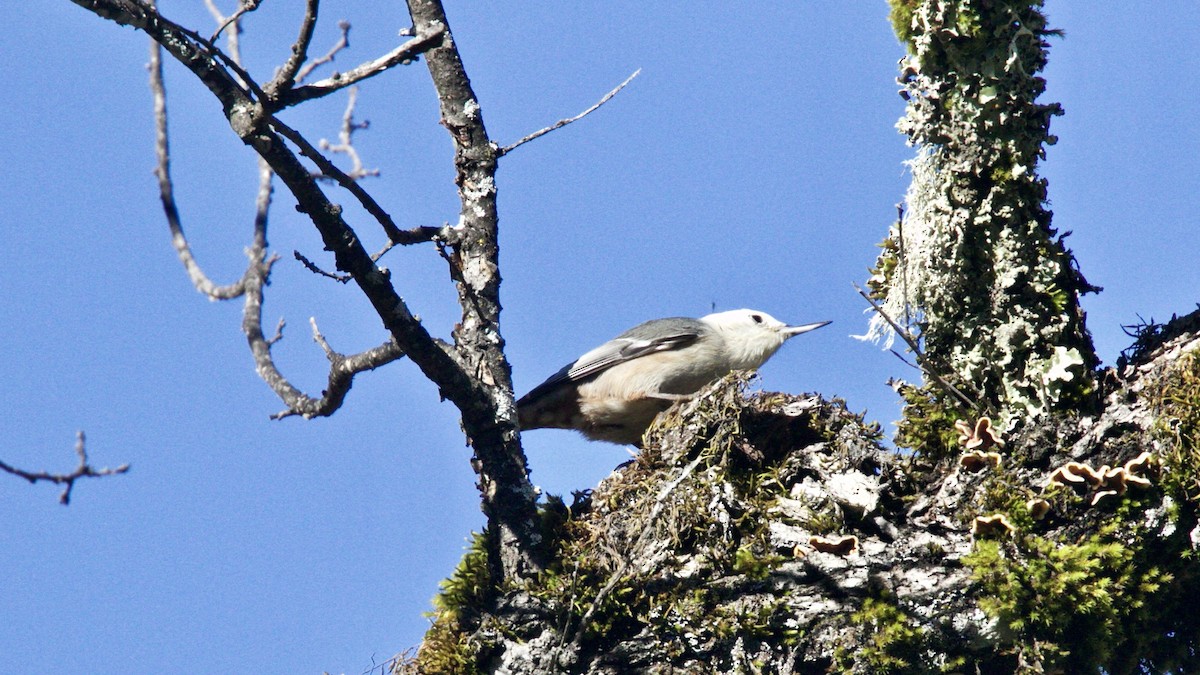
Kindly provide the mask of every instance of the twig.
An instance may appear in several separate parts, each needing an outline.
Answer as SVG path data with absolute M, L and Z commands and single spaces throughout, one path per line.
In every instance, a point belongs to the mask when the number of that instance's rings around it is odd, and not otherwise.
M 911 325 L 911 318 L 909 314 L 909 309 L 910 305 L 909 300 L 912 296 L 909 293 L 907 256 L 905 248 L 904 221 L 904 202 L 896 203 L 897 215 L 898 247 L 898 257 L 900 265 L 902 291 L 905 302 L 904 301 L 905 325 Z
M 320 0 L 305 0 L 305 11 L 298 37 L 292 47 L 289 57 L 277 71 L 274 77 L 264 86 L 264 90 L 269 96 L 271 100 L 277 100 L 281 92 L 289 90 L 294 86 L 297 73 L 307 58 L 307 51 L 311 41 L 317 18 Z
M 349 33 L 351 25 L 348 21 L 343 20 L 338 22 L 338 27 L 341 32 L 339 40 L 334 45 L 325 55 L 311 60 L 302 67 L 298 72 L 294 80 L 294 84 L 299 85 L 319 66 L 332 62 L 338 52 L 349 47 Z
M 220 24 L 218 28 L 209 39 L 210 42 L 215 42 L 223 31 L 230 25 L 238 21 L 246 13 L 256 10 L 260 4 L 260 0 L 241 0 L 239 7 L 234 13 L 228 17 L 223 17 L 213 1 L 214 0 L 205 0 L 206 5 L 218 23 Z M 234 33 L 239 32 L 236 29 Z
M 379 251 L 371 255 L 372 262 L 379 263 L 377 262 L 397 244 L 389 239 Z
M 399 243 L 415 243 L 413 236 L 407 235 L 397 226 L 392 218 L 355 180 L 340 169 L 299 133 L 273 116 L 269 122 L 275 130 L 296 145 L 302 155 L 314 162 L 322 174 L 331 178 L 357 198 L 359 202 L 379 223 L 390 240 Z M 429 241 L 432 237 L 421 240 Z
M 328 416 L 341 407 L 347 393 L 351 387 L 354 376 L 361 372 L 374 369 L 406 356 L 404 350 L 392 339 L 372 349 L 348 356 L 333 350 L 317 325 L 315 318 L 310 318 L 313 338 L 321 347 L 330 363 L 328 381 L 323 395 L 319 400 L 303 395 L 286 401 L 288 409 L 272 415 L 271 419 L 281 419 L 293 416 L 302 416 L 308 418 L 319 416 Z
M 74 484 L 77 479 L 87 477 L 100 477 L 123 474 L 129 471 L 131 465 L 123 464 L 115 468 L 108 468 L 96 469 L 89 464 L 85 445 L 85 435 L 83 431 L 78 431 L 75 452 L 79 459 L 79 463 L 75 470 L 67 474 L 54 474 L 47 472 L 30 472 L 12 466 L 0 460 L 0 470 L 25 479 L 34 484 L 41 480 L 65 486 L 59 498 L 59 502 L 64 505 L 68 505 Z
M 369 129 L 370 124 L 368 120 L 358 123 L 354 122 L 354 111 L 357 103 L 358 87 L 349 88 L 348 102 L 343 115 L 341 128 L 339 132 L 340 143 L 334 145 L 325 139 L 321 139 L 318 144 L 321 150 L 347 155 L 351 159 L 352 169 L 345 175 L 350 179 L 356 181 L 361 178 L 371 176 L 379 176 L 381 172 L 377 169 L 365 169 L 358 153 L 353 144 L 353 136 L 356 131 Z M 317 178 L 324 178 L 324 174 L 319 174 Z
M 297 87 L 282 93 L 278 102 L 279 107 L 295 105 L 304 101 L 328 95 L 338 90 L 379 74 L 397 65 L 412 63 L 418 56 L 439 43 L 445 31 L 445 25 L 431 29 L 419 31 L 415 36 L 384 56 L 362 64 L 344 73 L 336 73 L 332 76 L 308 85 Z
M 610 100 L 633 80 L 641 72 L 640 68 L 635 71 L 624 81 L 605 95 L 595 104 L 572 118 L 562 119 L 552 125 L 534 132 L 512 144 L 501 148 L 497 152 L 497 157 L 505 155 L 522 145 L 583 118 L 599 108 Z
M 266 340 L 268 346 L 273 346 L 283 339 L 283 331 L 287 324 L 285 318 L 280 318 L 276 328 L 276 332 L 274 336 Z
M 249 10 L 242 10 L 242 4 L 232 17 L 224 17 L 212 0 L 205 0 L 206 5 L 214 20 L 219 24 L 233 25 L 235 29 L 226 34 L 229 53 L 225 53 L 215 44 L 216 32 L 213 39 L 206 38 L 197 32 L 170 21 L 155 11 L 155 18 L 163 24 L 193 40 L 216 60 L 222 62 L 241 79 L 243 87 L 260 100 L 266 100 L 265 94 L 245 69 L 241 67 L 240 40 L 240 18 L 242 14 L 257 8 L 258 0 L 246 0 L 245 4 L 254 4 Z
M 405 230 L 400 229 L 389 214 L 349 175 L 339 169 L 329 158 L 324 155 L 302 135 L 273 116 L 269 122 L 274 129 L 297 146 L 301 154 L 315 163 L 322 174 L 331 177 L 341 186 L 357 198 L 361 206 L 371 214 L 382 227 L 390 242 L 399 245 L 409 245 L 431 242 L 446 229 L 444 227 L 420 226 Z M 392 247 L 388 246 L 372 258 L 374 262 Z
M 854 288 L 889 325 L 907 344 L 916 357 L 917 363 L 923 373 L 933 379 L 947 391 L 973 410 L 982 410 L 984 406 L 979 401 L 974 401 L 968 397 L 960 390 L 926 365 L 926 360 L 915 338 L 904 328 L 897 324 L 870 295 L 866 293 L 855 283 Z
M 310 272 L 326 277 L 344 284 L 352 280 L 352 275 L 340 275 L 328 272 L 322 269 L 303 255 L 298 250 L 294 250 L 293 253 L 295 259 L 302 263 Z
M 894 349 L 887 350 L 891 353 L 902 362 L 910 367 L 915 369 L 920 370 L 920 367 L 916 364 L 910 361 Z
M 863 291 L 861 287 L 853 283 L 854 288 L 889 325 L 897 335 L 899 335 L 906 343 L 912 351 L 920 357 L 922 353 L 918 343 L 915 338 L 904 328 L 894 321 L 870 295 Z

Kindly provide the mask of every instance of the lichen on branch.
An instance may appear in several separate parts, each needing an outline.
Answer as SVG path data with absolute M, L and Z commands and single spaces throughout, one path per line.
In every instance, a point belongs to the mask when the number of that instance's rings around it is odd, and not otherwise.
M 1057 103 L 1039 103 L 1046 82 L 1037 75 L 1047 63 L 1047 37 L 1052 36 L 1039 2 L 1020 0 L 982 2 L 977 0 L 929 1 L 893 0 L 892 22 L 909 49 L 901 64 L 902 95 L 909 104 L 897 127 L 918 150 L 909 164 L 912 178 L 903 215 L 892 227 L 868 285 L 888 315 L 902 321 L 922 340 L 926 365 L 973 393 L 984 407 L 998 410 L 1001 423 L 1066 408 L 1088 400 L 1093 388 L 1092 373 L 1098 362 L 1079 305 L 1079 295 L 1096 290 L 1083 278 L 1062 238 L 1051 225 L 1046 182 L 1037 172 L 1037 165 L 1055 139 L 1049 132 L 1051 119 L 1063 111 Z M 875 339 L 888 338 L 892 329 L 877 315 L 868 334 Z

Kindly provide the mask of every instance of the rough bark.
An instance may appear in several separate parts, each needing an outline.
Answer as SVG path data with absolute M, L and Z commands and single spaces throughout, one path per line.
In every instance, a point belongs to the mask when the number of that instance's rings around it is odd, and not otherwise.
M 453 333 L 459 362 L 480 391 L 467 406 L 461 405 L 464 428 L 476 454 L 484 509 L 505 579 L 519 578 L 540 570 L 541 544 L 536 528 L 536 494 L 527 476 L 528 472 L 517 428 L 517 411 L 512 393 L 511 368 L 505 356 L 500 324 L 498 220 L 495 177 L 498 147 L 489 139 L 478 103 L 454 43 L 441 3 L 434 0 L 408 0 L 414 27 L 419 33 L 432 33 L 440 28 L 441 40 L 426 52 L 426 63 L 440 102 L 441 122 L 450 134 L 455 150 L 456 183 L 462 206 L 458 223 L 446 233 L 446 258 L 457 289 L 463 317 Z

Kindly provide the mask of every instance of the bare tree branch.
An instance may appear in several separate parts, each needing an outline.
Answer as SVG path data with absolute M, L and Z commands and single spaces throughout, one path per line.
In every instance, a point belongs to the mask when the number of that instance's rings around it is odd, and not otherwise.
M 274 130 L 297 146 L 301 154 L 311 160 L 317 167 L 320 173 L 310 176 L 315 179 L 319 176 L 330 178 L 353 195 L 359 202 L 378 222 L 390 240 L 395 241 L 403 239 L 404 235 L 392 218 L 373 197 L 360 186 L 354 178 L 344 172 L 301 134 L 277 119 L 272 118 L 271 125 Z
M 149 62 L 150 86 L 152 92 L 155 123 L 155 143 L 157 162 L 155 173 L 159 184 L 161 201 L 171 234 L 173 245 L 191 281 L 198 291 L 214 301 L 239 297 L 244 291 L 244 284 L 242 280 L 226 285 L 218 286 L 206 275 L 196 261 L 182 227 L 181 220 L 173 192 L 173 183 L 170 172 L 170 155 L 166 95 L 162 72 L 161 47 L 157 42 L 151 41 Z
M 424 226 L 402 231 L 390 216 L 366 190 L 361 187 L 354 178 L 344 172 L 301 134 L 275 118 L 271 118 L 270 124 L 274 130 L 297 146 L 301 154 L 314 162 L 322 175 L 333 179 L 340 186 L 356 197 L 362 207 L 370 213 L 382 227 L 390 242 L 397 244 L 406 245 L 429 242 L 442 231 L 442 228 Z
M 270 82 L 265 85 L 264 90 L 272 100 L 277 99 L 280 93 L 291 89 L 294 85 L 296 75 L 307 58 L 307 51 L 311 41 L 317 18 L 319 5 L 319 0 L 306 0 L 305 12 L 298 37 L 292 47 L 290 56 L 280 68 Z
M 476 467 L 490 534 L 489 562 L 493 579 L 498 582 L 528 578 L 541 570 L 545 553 L 538 522 L 535 492 L 531 483 L 519 438 L 509 364 L 504 353 L 499 321 L 500 308 L 495 171 L 498 147 L 490 140 L 482 119 L 481 110 L 455 46 L 442 5 L 438 0 L 407 0 L 417 36 L 440 34 L 440 42 L 427 51 L 425 60 L 440 102 L 441 122 L 449 132 L 455 148 L 456 179 L 461 205 L 458 223 L 447 231 L 445 242 L 451 249 L 451 275 L 455 280 L 463 317 L 454 332 L 456 356 L 471 382 L 470 396 L 455 401 L 462 413 L 462 423 L 477 457 Z
M 222 32 L 230 25 L 237 24 L 243 15 L 257 9 L 260 4 L 260 0 L 240 0 L 238 9 L 233 14 L 228 17 L 224 17 L 218 9 L 212 0 L 205 0 L 205 4 L 219 25 L 217 29 L 208 40 L 215 43 Z M 235 27 L 234 34 L 240 32 L 240 24 Z M 237 38 L 231 38 L 231 43 L 235 43 Z M 240 55 L 236 57 L 240 62 Z
M 266 222 L 270 205 L 272 171 L 260 158 L 260 187 L 257 200 L 255 244 L 246 252 L 250 259 L 250 265 L 242 282 L 246 290 L 243 314 L 243 328 L 259 375 L 285 404 L 287 409 L 271 416 L 274 420 L 296 415 L 308 418 L 331 415 L 342 406 L 356 374 L 379 367 L 403 357 L 405 353 L 393 339 L 371 350 L 349 356 L 334 352 L 316 329 L 316 322 L 312 320 L 315 341 L 321 346 L 330 362 L 327 387 L 320 398 L 313 398 L 296 387 L 280 372 L 273 359 L 272 348 L 281 339 L 284 322 L 280 321 L 274 337 L 267 338 L 262 329 L 262 306 L 264 290 L 277 257 L 266 258 Z M 349 275 L 343 278 L 320 270 L 297 252 L 296 256 L 311 269 L 344 283 L 350 280 Z
M 497 157 L 503 156 L 522 145 L 583 118 L 599 108 L 610 100 L 641 73 L 640 67 L 615 88 L 602 97 L 597 103 L 573 117 L 560 120 L 554 124 L 527 135 L 513 144 L 503 147 L 497 151 Z
M 361 178 L 380 175 L 379 169 L 365 169 L 357 150 L 353 144 L 353 136 L 356 131 L 368 129 L 370 124 L 368 120 L 357 124 L 354 120 L 354 111 L 357 103 L 358 87 L 350 87 L 348 94 L 348 101 L 343 115 L 342 124 L 339 134 L 340 143 L 336 144 L 331 143 L 325 139 L 321 139 L 318 144 L 321 150 L 347 155 L 351 159 L 352 167 L 351 171 L 346 174 L 350 179 L 356 181 Z
M 392 339 L 372 349 L 356 354 L 347 356 L 333 350 L 318 329 L 315 318 L 310 318 L 314 340 L 321 346 L 331 364 L 326 389 L 320 399 L 313 399 L 303 395 L 296 400 L 286 401 L 289 409 L 271 416 L 275 419 L 298 415 L 310 418 L 317 416 L 327 416 L 340 408 L 356 374 L 382 366 L 404 357 L 404 352 L 396 342 Z
M 232 129 L 246 143 L 255 149 L 297 199 L 299 211 L 308 215 L 320 233 L 327 249 L 334 252 L 337 270 L 350 273 L 382 319 L 385 326 L 422 370 L 460 409 L 483 397 L 476 382 L 460 364 L 457 356 L 447 345 L 429 335 L 391 285 L 388 275 L 378 268 L 353 230 L 342 217 L 340 208 L 331 202 L 299 159 L 289 150 L 281 135 L 287 127 L 271 115 L 241 87 L 225 58 L 206 48 L 195 35 L 133 0 L 72 0 L 86 9 L 122 25 L 129 25 L 147 33 L 197 76 L 221 102 Z M 303 148 L 313 147 L 296 132 L 289 130 L 288 138 Z M 421 34 L 441 36 L 444 25 Z
M 106 468 L 96 469 L 89 464 L 85 445 L 85 435 L 83 431 L 78 431 L 75 452 L 79 459 L 79 463 L 75 470 L 66 474 L 55 474 L 44 471 L 40 472 L 30 472 L 12 466 L 0 460 L 0 470 L 27 480 L 34 484 L 40 481 L 44 481 L 65 486 L 59 498 L 59 502 L 64 505 L 68 505 L 75 481 L 80 478 L 90 478 L 124 474 L 131 468 L 129 464 L 123 464 L 115 468 Z
M 247 298 L 248 311 L 255 313 L 243 325 L 259 373 L 288 407 L 287 411 L 274 415 L 275 419 L 290 415 L 329 415 L 341 406 L 355 374 L 398 358 L 403 354 L 397 350 L 378 348 L 359 356 L 331 358 L 330 388 L 320 399 L 311 398 L 293 386 L 279 371 L 271 358 L 271 347 L 282 338 L 283 321 L 273 337 L 267 338 L 261 330 L 261 310 L 263 290 L 275 259 L 266 259 L 266 229 L 271 199 L 273 171 L 260 159 L 260 185 L 257 197 L 253 244 L 247 252 L 250 262 L 241 280 L 226 286 L 214 286 L 196 263 L 181 227 L 169 171 L 169 140 L 167 123 L 165 87 L 162 79 L 161 48 L 157 42 L 151 41 L 150 82 L 154 100 L 156 131 L 157 170 L 164 209 L 172 234 L 172 239 L 180 258 L 197 289 L 213 300 L 233 299 L 249 292 L 254 298 Z M 231 58 L 240 57 L 235 30 L 229 33 Z M 345 283 L 350 277 L 340 277 L 316 270 Z M 297 253 L 297 257 L 311 269 L 317 268 Z
M 298 251 L 297 249 L 293 251 L 294 258 L 298 261 L 307 269 L 315 274 L 331 279 L 340 283 L 345 284 L 353 279 L 348 275 L 339 275 L 328 272 L 322 269 Z
M 299 70 L 294 79 L 294 84 L 301 84 L 317 67 L 333 61 L 337 53 L 349 46 L 349 31 L 352 25 L 348 22 L 343 20 L 338 22 L 338 26 L 341 32 L 340 38 L 334 45 L 325 55 L 309 61 Z
M 344 73 L 336 73 L 330 77 L 311 84 L 294 88 L 282 93 L 277 103 L 281 108 L 328 95 L 346 87 L 379 74 L 397 65 L 405 65 L 414 61 L 423 53 L 441 41 L 445 27 L 441 26 L 418 30 L 415 36 L 387 54 L 371 61 L 362 64 Z
M 258 8 L 261 0 L 241 0 L 237 11 L 229 17 L 225 17 L 213 0 L 205 0 L 205 4 L 211 15 L 220 26 L 219 30 L 210 39 L 206 39 L 197 32 L 170 21 L 158 14 L 154 0 L 149 0 L 148 6 L 158 20 L 169 23 L 171 27 L 192 39 L 217 60 L 233 70 L 244 89 L 261 100 L 265 95 L 252 77 L 241 66 L 242 61 L 240 52 L 241 16 Z M 229 53 L 224 53 L 216 44 L 217 36 L 229 25 L 234 25 L 234 30 L 226 34 Z
M 350 274 L 401 349 L 461 412 L 463 428 L 478 460 L 483 507 L 494 535 L 490 559 L 494 579 L 515 581 L 539 572 L 545 555 L 533 489 L 520 445 L 509 365 L 505 357 L 499 323 L 499 282 L 495 188 L 495 146 L 485 134 L 477 101 L 449 33 L 444 12 L 438 0 L 409 0 L 416 35 L 407 52 L 402 45 L 396 64 L 428 48 L 426 61 L 441 104 L 441 117 L 455 144 L 455 164 L 462 207 L 457 225 L 445 229 L 445 240 L 461 263 L 461 281 L 457 285 L 463 319 L 454 331 L 454 346 L 432 337 L 396 291 L 386 271 L 379 268 L 348 223 L 283 137 L 285 127 L 272 113 L 273 106 L 242 69 L 208 41 L 162 17 L 157 11 L 136 0 L 71 0 L 97 15 L 145 32 L 192 72 L 218 99 L 234 133 L 257 152 L 297 200 L 297 209 L 309 217 L 335 261 L 336 270 Z M 270 352 L 261 336 L 261 289 L 272 261 L 252 257 L 251 274 L 246 275 L 244 326 L 263 379 L 272 382 L 273 374 L 263 367 Z M 382 71 L 395 63 L 386 60 L 337 81 L 338 88 Z M 286 137 L 302 147 L 308 142 L 294 132 Z

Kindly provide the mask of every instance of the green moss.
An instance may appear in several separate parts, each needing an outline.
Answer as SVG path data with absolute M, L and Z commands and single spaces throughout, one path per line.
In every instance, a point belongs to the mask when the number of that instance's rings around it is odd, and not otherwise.
M 487 535 L 482 533 L 472 533 L 466 552 L 450 577 L 440 583 L 440 589 L 433 601 L 436 616 L 445 616 L 456 623 L 466 618 L 466 614 L 477 611 L 484 606 L 492 590 L 488 564 L 488 542 Z
M 1077 544 L 1061 544 L 1036 536 L 1021 536 L 1011 543 L 986 540 L 976 541 L 974 551 L 963 559 L 982 589 L 978 604 L 1008 634 L 1010 647 L 1019 654 L 1020 660 L 1031 668 L 1064 669 L 1070 672 L 1094 672 L 1113 658 L 1115 649 L 1136 635 L 1143 606 L 1171 577 L 1154 566 L 1143 566 L 1135 557 L 1135 548 L 1116 539 L 1117 526 L 1110 526 Z
M 881 250 L 877 258 L 875 265 L 868 270 L 871 275 L 867 282 L 870 297 L 874 300 L 879 301 L 885 300 L 899 262 L 901 252 L 898 235 L 900 223 L 898 221 L 893 227 L 889 236 L 877 245 Z
M 785 560 L 782 556 L 774 554 L 756 554 L 752 546 L 741 546 L 735 552 L 732 568 L 735 573 L 744 575 L 755 580 L 763 580 L 767 578 L 772 570 Z
M 920 387 L 900 382 L 896 388 L 905 403 L 903 417 L 897 425 L 896 446 L 914 451 L 920 458 L 934 462 L 957 455 L 959 451 L 957 440 L 958 434 L 954 427 L 954 421 L 968 417 L 961 407 L 951 402 L 948 395 L 930 384 Z
M 478 621 L 478 616 L 488 604 L 494 591 L 488 566 L 488 536 L 484 533 L 472 533 L 466 552 L 450 577 L 440 583 L 440 590 L 433 600 L 434 609 L 430 614 L 434 622 L 426 633 L 415 659 L 405 662 L 398 662 L 393 673 L 419 673 L 423 675 L 473 674 L 478 672 L 477 655 L 481 646 L 470 639 L 468 627 Z
M 834 660 L 837 672 L 850 673 L 866 672 L 883 675 L 913 675 L 952 671 L 964 664 L 961 658 L 937 665 L 930 662 L 931 649 L 929 632 L 915 623 L 909 616 L 893 603 L 885 599 L 867 598 L 859 610 L 849 617 L 851 627 L 846 644 L 835 647 Z
M 912 51 L 911 42 L 916 33 L 913 23 L 914 11 L 919 4 L 918 0 L 889 0 L 889 19 L 897 38 L 909 46 L 909 50 Z
M 439 616 L 427 632 L 415 660 L 407 662 L 398 662 L 392 673 L 428 675 L 475 675 L 481 672 L 478 667 L 476 647 L 472 644 L 468 636 L 460 630 L 452 618 L 448 616 Z
M 799 524 L 814 535 L 825 535 L 840 531 L 845 528 L 845 521 L 835 503 L 830 501 L 819 508 L 810 508 L 808 517 L 803 519 Z
M 994 166 L 991 170 L 989 177 L 995 184 L 1002 184 L 1013 179 L 1013 175 L 1011 168 L 1000 166 Z
M 1036 494 L 1025 482 L 1015 475 L 1005 466 L 995 469 L 990 469 L 976 503 L 978 508 L 964 510 L 963 525 L 968 528 L 975 517 L 1000 513 L 1005 515 L 1010 523 L 1020 532 L 1030 531 L 1037 525 L 1025 503 Z
M 1171 370 L 1163 376 L 1150 393 L 1156 412 L 1157 435 L 1166 442 L 1162 454 L 1163 473 L 1161 483 L 1164 490 L 1175 498 L 1193 505 L 1200 505 L 1200 357 L 1194 352 L 1180 358 Z

